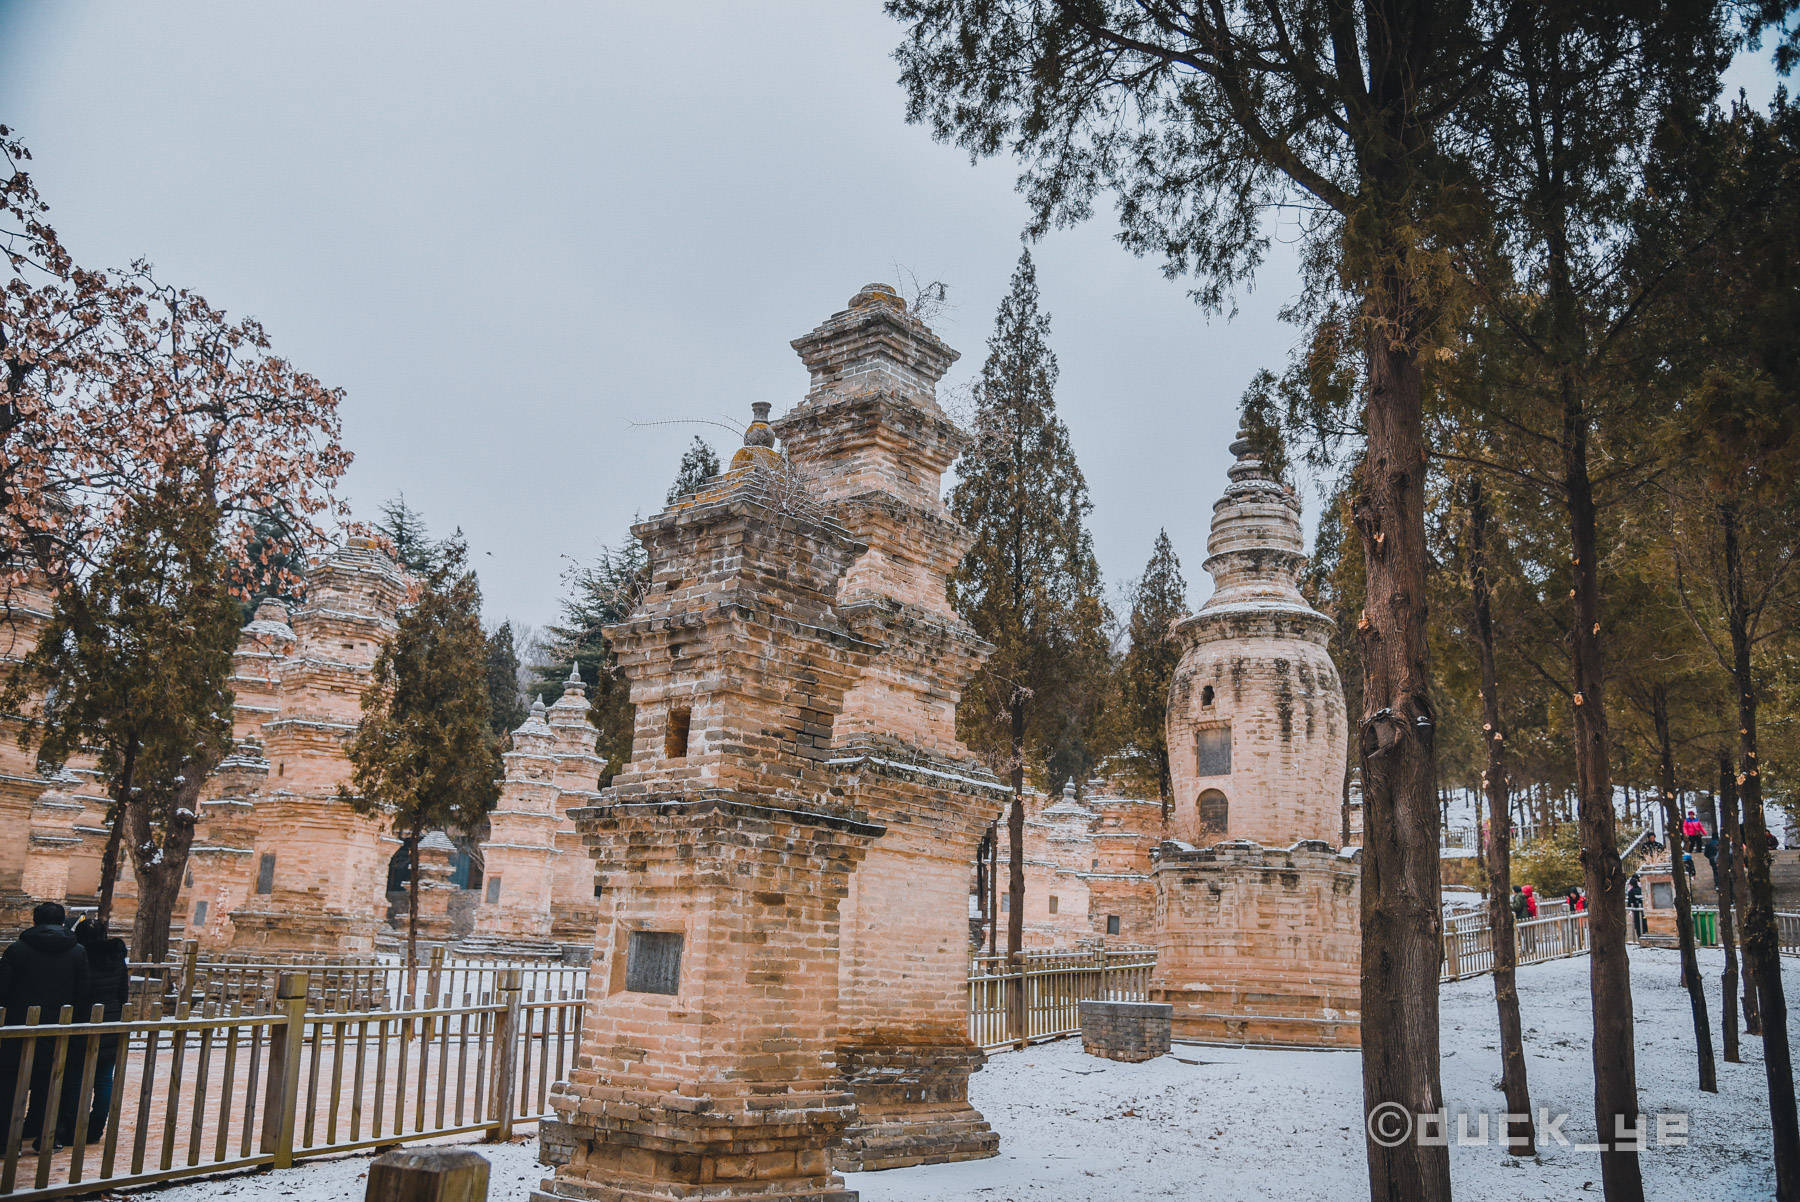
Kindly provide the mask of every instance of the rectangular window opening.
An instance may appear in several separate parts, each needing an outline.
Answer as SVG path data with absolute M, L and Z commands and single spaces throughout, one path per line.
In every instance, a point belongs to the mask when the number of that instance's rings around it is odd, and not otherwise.
M 1059 900 L 1057 896 L 1051 895 L 1048 899 L 1048 912 L 1055 915 L 1058 911 Z
M 1109 935 L 1118 935 L 1121 930 L 1121 918 L 1117 915 L 1108 915 L 1106 922 L 1106 933 Z
M 501 895 L 502 878 L 499 874 L 487 878 L 486 886 L 485 901 L 490 904 L 497 903 Z
M 255 891 L 259 895 L 268 895 L 272 893 L 274 872 L 276 859 L 275 853 L 269 852 L 261 855 L 259 862 Z
M 665 745 L 665 757 L 673 759 L 685 758 L 688 753 L 691 719 L 691 710 L 687 707 L 680 707 L 670 710 Z

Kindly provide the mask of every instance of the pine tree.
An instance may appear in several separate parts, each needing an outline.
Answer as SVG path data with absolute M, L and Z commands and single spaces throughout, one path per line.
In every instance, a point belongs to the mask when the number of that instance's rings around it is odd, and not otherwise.
M 363 700 L 363 717 L 350 745 L 351 789 L 340 787 L 339 798 L 361 813 L 390 815 L 410 854 L 407 960 L 409 974 L 415 967 L 419 880 L 418 841 L 432 829 L 467 831 L 481 822 L 498 801 L 502 761 L 490 728 L 490 704 L 486 670 L 487 642 L 480 627 L 480 592 L 459 548 L 446 551 L 420 583 L 417 599 L 401 613 L 393 636 L 377 655 Z
M 1170 685 L 1182 651 L 1172 632 L 1172 625 L 1187 614 L 1186 584 L 1173 546 L 1164 529 L 1159 531 L 1153 551 L 1141 577 L 1132 590 L 1132 605 L 1128 623 L 1128 645 L 1119 670 L 1119 725 L 1126 756 L 1144 783 L 1157 789 L 1167 816 L 1173 801 L 1165 723 Z
M 527 709 L 519 688 L 519 664 L 512 625 L 509 620 L 504 622 L 488 637 L 486 647 L 486 676 L 489 699 L 489 726 L 496 738 L 503 740 L 524 721 Z
M 1035 270 L 1028 251 L 1022 254 L 988 342 L 989 353 L 974 390 L 975 416 L 972 441 L 959 460 L 949 508 L 975 539 L 951 581 L 951 598 L 970 625 L 996 648 L 963 697 L 957 720 L 963 740 L 999 762 L 1011 780 L 1008 952 L 1017 952 L 1022 939 L 1023 881 L 1023 796 L 1028 752 L 1061 751 L 1066 772 L 1079 761 L 1069 749 L 1087 741 L 1089 730 L 1069 729 L 1076 706 L 1097 694 L 1092 673 L 1106 664 L 1105 607 L 1099 598 L 1099 571 L 1084 519 L 1092 506 L 1066 430 L 1055 411 L 1056 359 L 1049 346 L 1049 319 L 1039 308 Z M 1092 722 L 1097 705 L 1076 720 Z
M 239 608 L 227 577 L 228 560 L 219 537 L 219 511 L 204 492 L 166 483 L 152 496 L 129 506 L 108 555 L 90 576 L 60 590 L 44 635 L 7 687 L 12 708 L 30 691 L 44 691 L 42 713 L 31 727 L 42 734 L 41 755 L 56 763 L 81 750 L 93 751 L 108 783 L 108 837 L 102 871 L 100 911 L 106 917 L 122 852 L 129 856 L 139 890 L 132 946 L 136 956 L 159 962 L 167 952 L 169 925 L 192 845 L 201 786 L 232 746 L 232 695 L 228 685 L 239 628 Z
M 534 667 L 535 677 L 529 692 L 553 699 L 559 695 L 573 665 L 588 688 L 589 718 L 597 730 L 596 753 L 606 762 L 601 777 L 603 783 L 623 768 L 630 758 L 635 709 L 630 703 L 628 683 L 620 673 L 604 632 L 605 627 L 626 618 L 635 604 L 647 560 L 641 545 L 634 538 L 615 548 L 602 548 L 594 563 L 580 566 L 568 573 L 569 593 L 563 600 L 561 621 L 546 627 L 545 635 L 552 657 Z
M 447 539 L 437 540 L 432 538 L 422 515 L 407 504 L 403 493 L 381 504 L 381 519 L 375 525 L 376 531 L 390 541 L 396 561 L 405 569 L 423 577 L 429 577 L 442 571 L 453 561 L 459 561 L 467 555 L 460 530 Z
M 671 485 L 666 496 L 666 504 L 673 504 L 680 498 L 698 491 L 707 481 L 720 474 L 721 469 L 719 460 L 712 447 L 696 435 L 682 457 L 676 479 Z

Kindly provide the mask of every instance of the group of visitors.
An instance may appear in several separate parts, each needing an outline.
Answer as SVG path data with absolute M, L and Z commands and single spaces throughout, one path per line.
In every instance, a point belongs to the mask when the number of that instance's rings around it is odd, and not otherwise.
M 1577 887 L 1571 889 L 1565 897 L 1566 912 L 1573 914 L 1587 911 L 1587 899 L 1581 888 Z
M 88 1022 L 92 1006 L 102 1006 L 104 1022 L 120 1022 L 130 989 L 126 943 L 109 935 L 106 922 L 88 916 L 70 929 L 63 905 L 46 901 L 33 908 L 33 925 L 0 954 L 0 1002 L 7 1027 L 25 1025 L 35 1007 L 38 1023 L 56 1023 L 64 1007 L 71 1008 L 75 1021 Z M 54 1109 L 55 1146 L 72 1144 L 81 1106 L 89 1108 L 85 1136 L 89 1141 L 103 1132 L 110 1108 L 119 1036 L 99 1035 L 91 1091 L 85 1099 L 81 1095 L 88 1049 L 85 1038 L 70 1038 L 65 1055 L 62 1087 Z M 22 1134 L 26 1144 L 41 1137 L 50 1105 L 50 1088 L 55 1059 L 55 1039 L 36 1039 L 29 1072 Z M 10 1133 L 25 1051 L 32 1041 L 12 1038 L 0 1040 L 0 1142 Z

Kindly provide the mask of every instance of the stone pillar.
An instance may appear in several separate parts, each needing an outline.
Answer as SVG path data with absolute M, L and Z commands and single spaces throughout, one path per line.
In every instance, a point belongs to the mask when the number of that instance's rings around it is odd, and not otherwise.
M 257 806 L 256 865 L 252 893 L 232 916 L 234 949 L 370 955 L 386 914 L 386 864 L 399 843 L 388 835 L 385 820 L 358 815 L 338 798 L 338 788 L 350 781 L 347 747 L 360 721 L 362 698 L 376 654 L 395 629 L 395 615 L 410 583 L 391 558 L 373 539 L 358 537 L 308 569 L 305 601 L 292 613 L 293 649 L 279 662 L 279 711 L 261 724 L 272 770 Z
M 559 1165 L 533 1199 L 620 1202 L 709 1198 L 851 1202 L 832 1169 L 831 1152 L 854 1108 L 837 1069 L 839 908 L 852 872 L 882 828 L 825 795 L 832 728 L 846 691 L 875 648 L 850 632 L 833 605 L 838 580 L 863 547 L 786 476 L 759 421 L 725 477 L 633 529 L 648 550 L 651 580 L 633 615 L 607 631 L 635 703 L 634 750 L 628 767 L 577 817 L 598 866 L 601 902 L 579 1063 L 551 1095 L 559 1120 L 542 1125 L 545 1156 Z
M 968 870 L 981 835 L 1005 805 L 1007 790 L 956 740 L 955 715 L 962 688 L 991 651 L 949 604 L 945 582 L 969 546 L 970 536 L 950 515 L 940 496 L 942 474 L 967 441 L 936 401 L 935 385 L 957 356 L 885 285 L 866 285 L 842 311 L 792 343 L 810 373 L 809 392 L 775 427 L 795 465 L 834 516 L 870 548 L 838 585 L 838 609 L 861 637 L 884 646 L 847 694 L 835 731 L 834 795 L 889 827 L 855 878 L 845 912 L 842 1000 L 845 1035 L 839 1058 L 859 1108 L 838 1161 L 847 1170 L 993 1156 L 998 1140 L 967 1100 L 967 1081 L 983 1057 L 967 1038 Z

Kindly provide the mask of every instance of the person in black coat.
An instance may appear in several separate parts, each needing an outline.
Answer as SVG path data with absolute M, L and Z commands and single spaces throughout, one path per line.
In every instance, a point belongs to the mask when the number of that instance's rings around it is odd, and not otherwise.
M 82 918 L 73 933 L 87 955 L 89 980 L 88 1007 L 103 1006 L 102 1022 L 120 1022 L 129 996 L 128 948 L 123 940 L 109 935 L 107 922 L 94 917 Z M 99 1036 L 91 1095 L 86 1101 L 90 1113 L 85 1138 L 92 1141 L 103 1133 L 109 1114 L 120 1036 L 110 1034 Z M 68 1064 L 73 1067 L 65 1078 L 65 1109 L 72 1117 L 83 1102 L 80 1093 L 86 1047 L 84 1040 L 79 1050 L 72 1040 Z M 89 1021 L 89 1014 L 78 1014 L 78 1021 Z
M 24 1025 L 33 1006 L 39 1010 L 39 1023 L 55 1023 L 63 1006 L 73 1007 L 78 1015 L 87 1002 L 89 987 L 87 955 L 72 933 L 64 927 L 65 913 L 60 903 L 42 902 L 33 911 L 33 925 L 0 955 L 0 1001 L 7 1026 Z M 55 1051 L 55 1040 L 42 1038 L 36 1042 L 23 1133 L 26 1141 L 41 1134 Z M 0 1132 L 10 1131 L 11 1113 L 25 1040 L 0 1040 Z M 70 1123 L 74 1111 L 63 1114 L 63 1099 L 59 1099 L 58 1128 Z M 66 1137 L 70 1132 L 59 1130 L 57 1134 Z

